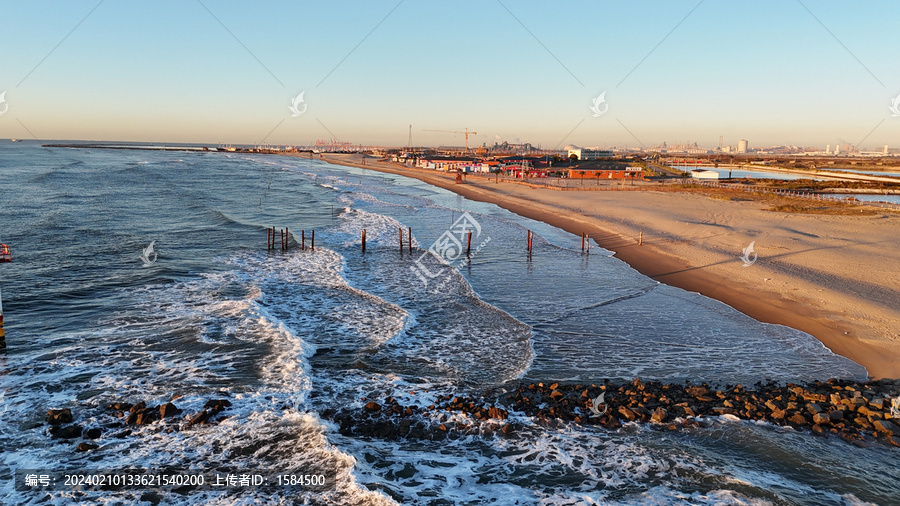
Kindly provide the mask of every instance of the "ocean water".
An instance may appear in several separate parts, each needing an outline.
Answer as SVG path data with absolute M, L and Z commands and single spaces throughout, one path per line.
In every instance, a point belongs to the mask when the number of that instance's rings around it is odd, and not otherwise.
M 14 262 L 0 265 L 7 338 L 0 356 L 0 503 L 15 504 L 266 504 L 887 504 L 900 502 L 900 475 L 895 448 L 861 448 L 771 425 L 716 418 L 711 427 L 666 433 L 633 423 L 615 431 L 570 424 L 545 425 L 520 413 L 510 415 L 523 428 L 513 437 L 463 436 L 437 441 L 347 437 L 319 414 L 328 409 L 361 408 L 368 400 L 392 396 L 406 404 L 429 405 L 440 395 L 501 391 L 518 380 L 600 382 L 607 378 L 749 384 L 767 380 L 865 379 L 867 371 L 799 331 L 755 321 L 721 303 L 646 279 L 596 245 L 583 256 L 578 236 L 410 179 L 299 158 L 251 155 L 45 148 L 25 142 L 0 146 L 0 241 L 12 245 Z M 227 473 L 306 473 L 326 469 L 336 477 L 326 490 L 242 488 L 177 491 L 71 491 L 22 492 L 15 489 L 12 474 L 23 469 L 123 469 L 168 468 Z M 115 401 L 162 403 L 171 400 L 188 415 L 199 412 L 208 398 L 232 402 L 220 423 L 172 432 L 164 422 L 135 427 L 129 435 L 106 406 Z M 70 408 L 80 425 L 104 428 L 96 450 L 75 452 L 77 442 L 53 439 L 42 420 L 50 408 Z M 443 264 L 425 252 L 464 215 L 476 232 L 472 260 Z M 266 251 L 266 229 L 289 227 L 293 237 L 316 230 L 316 250 Z M 414 252 L 398 251 L 398 228 L 412 228 Z M 153 240 L 157 258 L 149 267 L 138 257 Z M 526 229 L 536 232 L 533 255 L 525 255 Z M 360 232 L 367 230 L 367 252 L 360 252 Z

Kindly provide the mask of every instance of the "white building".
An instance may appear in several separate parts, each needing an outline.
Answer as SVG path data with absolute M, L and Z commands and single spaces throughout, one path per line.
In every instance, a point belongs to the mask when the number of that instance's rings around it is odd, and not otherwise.
M 717 171 L 705 169 L 695 169 L 690 171 L 691 177 L 695 179 L 719 179 L 719 174 Z
M 593 160 L 601 158 L 609 158 L 613 157 L 613 151 L 601 150 L 597 148 L 580 148 L 574 145 L 570 145 L 565 148 L 567 152 L 567 157 L 571 158 L 572 154 L 576 156 L 578 160 L 584 161 Z
M 748 151 L 748 141 L 745 139 L 741 139 L 738 144 L 737 153 L 747 153 Z

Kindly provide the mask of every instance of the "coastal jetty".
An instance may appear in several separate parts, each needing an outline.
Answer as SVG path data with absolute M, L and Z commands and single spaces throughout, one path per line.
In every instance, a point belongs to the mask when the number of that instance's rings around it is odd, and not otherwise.
M 638 378 L 629 383 L 621 384 L 608 383 L 596 384 L 522 383 L 503 393 L 489 392 L 472 396 L 440 396 L 429 406 L 404 405 L 391 397 L 379 400 L 369 400 L 359 409 L 326 410 L 321 416 L 336 421 L 342 434 L 383 438 L 442 439 L 456 434 L 511 435 L 520 431 L 522 414 L 544 424 L 574 423 L 615 430 L 630 422 L 647 424 L 660 430 L 676 430 L 706 426 L 711 417 L 730 417 L 736 420 L 751 420 L 789 427 L 823 437 L 837 437 L 860 447 L 875 442 L 900 447 L 900 415 L 896 411 L 900 389 L 900 380 L 887 380 L 859 383 L 837 380 L 801 385 L 792 384 L 758 383 L 751 388 L 737 385 L 716 389 L 706 384 L 665 384 L 658 382 L 643 382 Z
M 437 440 L 473 435 L 484 437 L 524 437 L 523 432 L 528 425 L 558 426 L 564 424 L 576 424 L 614 431 L 628 424 L 644 424 L 651 429 L 668 431 L 699 430 L 711 424 L 714 417 L 763 422 L 776 426 L 785 426 L 817 436 L 838 438 L 856 446 L 878 444 L 900 447 L 900 380 L 882 380 L 859 383 L 835 379 L 802 385 L 791 384 L 758 383 L 750 387 L 732 384 L 718 389 L 705 383 L 666 384 L 636 379 L 626 383 L 614 383 L 607 380 L 599 384 L 516 383 L 478 393 L 438 396 L 426 406 L 402 403 L 395 398 L 361 399 L 351 407 L 322 409 L 319 416 L 334 421 L 342 435 L 386 439 L 414 439 Z M 97 440 L 134 437 L 161 431 L 214 430 L 218 422 L 228 417 L 232 401 L 220 398 L 208 400 L 201 409 L 185 414 L 172 401 L 153 406 L 144 401 L 111 403 L 96 407 L 49 409 L 45 418 L 49 437 L 78 443 L 74 448 L 78 452 L 98 450 Z

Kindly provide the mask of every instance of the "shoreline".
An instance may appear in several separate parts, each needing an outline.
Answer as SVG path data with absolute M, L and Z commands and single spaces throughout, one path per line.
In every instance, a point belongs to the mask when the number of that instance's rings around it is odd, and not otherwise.
M 900 260 L 900 239 L 877 241 L 883 230 L 888 233 L 900 225 L 900 217 L 884 216 L 859 244 L 833 244 L 803 230 L 805 225 L 834 228 L 836 232 L 857 231 L 860 217 L 828 217 L 769 213 L 750 202 L 720 201 L 697 195 L 668 195 L 659 191 L 581 192 L 533 188 L 525 183 L 506 184 L 480 180 L 456 184 L 453 175 L 422 169 L 401 168 L 367 158 L 364 166 L 357 155 L 325 155 L 320 161 L 411 177 L 477 201 L 492 203 L 521 216 L 552 225 L 578 236 L 584 231 L 599 245 L 640 273 L 665 284 L 713 298 L 761 322 L 784 325 L 808 333 L 832 351 L 864 366 L 872 379 L 900 378 L 900 311 L 900 294 L 890 287 L 899 285 L 888 280 L 900 278 L 898 273 L 878 272 L 878 265 L 896 265 Z M 740 249 L 755 237 L 760 258 L 766 256 L 768 261 L 745 269 L 739 259 Z M 853 274 L 836 273 L 836 265 L 847 265 L 855 260 L 864 268 Z M 863 249 L 872 244 L 884 244 L 876 250 Z M 640 232 L 644 233 L 643 245 L 637 244 Z M 753 217 L 741 224 L 744 213 Z

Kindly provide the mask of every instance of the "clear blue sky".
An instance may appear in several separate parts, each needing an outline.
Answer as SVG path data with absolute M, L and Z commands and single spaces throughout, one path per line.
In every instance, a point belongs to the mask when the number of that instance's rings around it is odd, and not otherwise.
M 568 145 L 630 146 L 691 141 L 714 147 L 722 134 L 727 145 L 746 137 L 752 146 L 791 144 L 818 146 L 866 139 L 862 146 L 900 145 L 900 121 L 887 110 L 900 91 L 898 8 L 897 3 L 788 0 L 749 2 L 681 0 L 634 2 L 455 1 L 273 2 L 254 4 L 234 1 L 194 0 L 142 2 L 71 0 L 52 2 L 0 1 L 0 93 L 6 90 L 7 113 L 0 117 L 0 137 L 37 138 L 249 143 L 306 144 L 332 135 L 353 143 L 406 145 L 409 124 L 413 124 L 413 144 L 463 144 L 462 136 L 427 132 L 423 129 L 475 129 L 470 146 L 501 139 L 527 141 L 549 147 Z M 589 108 L 593 98 L 605 90 L 609 110 L 594 118 Z M 291 117 L 288 105 L 303 90 L 307 110 L 301 117 Z

